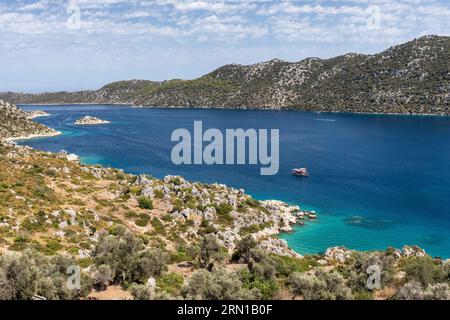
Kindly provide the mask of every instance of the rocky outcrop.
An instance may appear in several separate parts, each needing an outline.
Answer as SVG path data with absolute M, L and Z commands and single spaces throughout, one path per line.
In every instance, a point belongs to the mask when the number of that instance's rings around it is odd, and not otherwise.
M 350 259 L 354 252 L 353 250 L 350 250 L 344 247 L 338 246 L 339 247 L 328 248 L 325 253 L 324 258 L 326 261 L 331 262 L 344 263 L 349 259 Z
M 9 140 L 24 139 L 45 136 L 54 136 L 60 134 L 59 132 L 40 124 L 36 123 L 29 119 L 29 114 L 16 106 L 7 102 L 0 100 L 0 140 Z
M 104 120 L 91 116 L 86 116 L 84 117 L 79 119 L 75 121 L 74 125 L 93 125 L 108 124 L 111 122 Z
M 292 225 L 298 222 L 297 214 L 299 207 L 289 205 L 280 201 L 258 201 L 245 194 L 244 190 L 231 188 L 221 184 L 214 184 L 207 186 L 200 183 L 192 183 L 179 176 L 167 176 L 161 181 L 143 176 L 138 176 L 134 184 L 141 188 L 140 196 L 153 198 L 157 192 L 164 199 L 184 199 L 188 198 L 190 203 L 197 204 L 195 208 L 183 205 L 178 203 L 173 205 L 170 211 L 173 219 L 192 220 L 199 223 L 203 220 L 209 221 L 213 227 L 217 230 L 216 235 L 223 245 L 229 249 L 233 249 L 237 241 L 247 234 L 246 229 L 258 240 L 264 240 L 273 239 L 273 241 L 265 242 L 264 248 L 270 248 L 266 251 L 279 252 L 289 256 L 296 255 L 288 247 L 284 241 L 277 241 L 272 238 L 282 232 L 292 232 Z M 227 221 L 226 226 L 220 222 L 226 217 Z
M 29 120 L 30 119 L 32 119 L 42 117 L 50 116 L 50 114 L 46 112 L 38 110 L 37 111 L 33 111 L 27 112 Z

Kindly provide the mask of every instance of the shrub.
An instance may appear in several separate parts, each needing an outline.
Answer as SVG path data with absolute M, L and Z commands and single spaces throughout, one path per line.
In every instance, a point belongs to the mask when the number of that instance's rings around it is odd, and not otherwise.
M 45 252 L 48 254 L 54 254 L 58 251 L 63 247 L 59 242 L 60 241 L 55 240 L 51 240 L 46 244 L 45 248 Z
M 228 225 L 232 224 L 233 220 L 233 219 L 230 213 L 231 213 L 232 209 L 233 209 L 231 205 L 225 204 L 219 204 L 221 205 L 216 205 L 215 207 L 217 214 L 219 222 L 220 223 L 226 225 Z
M 306 300 L 348 300 L 353 298 L 351 291 L 345 284 L 345 282 L 342 276 L 336 272 L 328 273 L 318 271 L 314 274 L 307 274 L 295 272 L 290 276 L 290 282 L 292 293 L 296 296 L 301 296 Z
M 156 217 L 155 217 L 151 220 L 151 224 L 153 228 L 157 234 L 165 235 L 165 228 L 161 221 Z
M 152 210 L 153 208 L 153 202 L 150 198 L 144 197 L 140 197 L 139 199 L 138 197 L 138 202 L 139 206 L 141 209 L 145 209 Z
M 149 288 L 144 285 L 132 284 L 129 289 L 135 301 L 136 300 L 152 300 L 153 293 L 152 292 Z
M 218 300 L 227 300 L 250 299 L 254 298 L 257 295 L 257 291 L 248 291 L 242 287 L 242 283 L 239 278 L 235 273 L 230 273 L 223 269 L 216 269 L 211 272 L 204 270 L 199 270 L 195 272 L 189 280 L 188 284 L 182 288 L 181 293 L 184 298 L 189 299 Z
M 245 200 L 245 204 L 246 204 L 251 207 L 259 207 L 261 205 L 259 201 L 253 198 L 250 197 Z
M 178 263 L 186 261 L 192 261 L 192 257 L 188 254 L 188 251 L 185 246 L 181 245 L 182 246 L 178 246 L 177 250 L 171 254 L 170 261 L 173 263 Z
M 255 290 L 259 293 L 259 297 L 263 299 L 269 299 L 273 298 L 278 291 L 278 285 L 275 278 L 270 278 L 267 279 L 253 274 L 247 270 L 244 270 L 239 273 L 240 280 L 241 280 L 243 284 L 243 288 L 250 290 Z
M 258 232 L 267 228 L 269 228 L 273 226 L 273 222 L 263 222 L 265 223 L 257 224 L 253 224 L 249 226 L 242 227 L 239 231 L 239 234 L 242 236 L 250 235 Z
M 374 298 L 372 293 L 367 291 L 362 291 L 354 294 L 354 299 L 357 300 L 373 300 Z
M 150 219 L 150 216 L 148 214 L 142 213 L 143 214 L 139 214 L 137 219 L 135 220 L 135 224 L 138 226 L 143 227 L 147 226 L 148 223 Z
M 450 288 L 448 284 L 446 283 L 440 283 L 432 285 L 431 285 L 427 288 L 423 294 L 423 296 L 425 300 L 450 300 Z
M 311 270 L 312 266 L 313 268 L 319 265 L 313 257 L 308 256 L 301 258 L 290 257 L 286 256 L 272 255 L 269 257 L 274 261 L 277 277 L 288 277 L 294 272 L 305 272 Z
M 408 282 L 400 288 L 395 297 L 396 299 L 401 300 L 423 300 L 423 290 L 422 286 L 419 282 L 415 281 L 411 281 L 409 282 Z
M 184 279 L 182 275 L 175 273 L 170 273 L 160 277 L 157 281 L 157 285 L 161 290 L 165 291 L 174 295 L 178 293 L 178 291 L 182 288 L 184 281 Z
M 154 189 L 154 194 L 156 198 L 161 199 L 165 198 L 164 197 L 164 192 L 162 190 L 156 189 L 155 191 Z
M 407 280 L 412 281 L 416 281 L 420 282 L 426 288 L 429 284 L 433 284 L 444 280 L 445 275 L 442 267 L 434 262 L 431 257 L 414 257 L 406 260 L 403 268 L 406 273 Z

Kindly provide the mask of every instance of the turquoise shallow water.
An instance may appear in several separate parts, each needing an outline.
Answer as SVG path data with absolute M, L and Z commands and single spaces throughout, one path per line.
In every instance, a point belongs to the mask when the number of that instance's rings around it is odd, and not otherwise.
M 420 245 L 433 255 L 450 257 L 450 126 L 450 118 L 432 117 L 335 114 L 318 114 L 282 111 L 136 109 L 124 106 L 24 106 L 28 109 L 48 111 L 52 116 L 36 119 L 65 133 L 58 137 L 31 140 L 22 142 L 38 149 L 53 151 L 66 150 L 80 155 L 83 162 L 118 167 L 132 173 L 148 173 L 160 178 L 168 174 L 180 174 L 191 180 L 206 182 L 219 182 L 244 189 L 259 199 L 278 199 L 319 211 L 319 220 L 297 228 L 294 233 L 282 235 L 294 249 L 302 253 L 320 252 L 331 246 L 341 245 L 360 250 L 384 249 L 389 246 Z M 170 140 L 171 132 L 178 127 L 192 129 L 195 120 L 202 120 L 205 128 L 268 128 L 280 128 L 280 172 L 277 176 L 265 177 L 259 175 L 259 166 L 176 166 L 171 163 L 170 155 L 173 144 Z M 112 121 L 109 125 L 82 127 L 72 125 L 76 119 L 88 114 Z M 308 179 L 293 177 L 289 170 L 301 166 L 307 166 L 312 174 Z

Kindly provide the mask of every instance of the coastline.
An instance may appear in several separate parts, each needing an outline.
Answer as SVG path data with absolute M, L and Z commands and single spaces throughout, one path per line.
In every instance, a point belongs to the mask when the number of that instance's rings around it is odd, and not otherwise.
M 37 118 L 48 117 L 51 115 L 49 114 L 40 114 L 36 115 L 32 115 L 28 118 L 32 120 Z
M 308 113 L 331 114 L 367 115 L 393 116 L 432 117 L 450 117 L 450 113 L 398 113 L 394 112 L 390 113 L 372 112 L 344 111 L 312 110 L 305 110 L 294 107 L 287 107 L 283 108 L 277 107 L 267 107 L 257 108 L 240 106 L 230 107 L 219 107 L 199 106 L 195 107 L 189 106 L 148 106 L 138 105 L 131 103 L 119 103 L 114 103 L 19 103 L 15 105 L 20 106 L 78 106 L 76 105 L 85 106 L 127 106 L 138 109 L 178 109 L 221 110 L 236 110 L 259 111 L 284 111 Z
M 116 106 L 133 106 L 133 104 L 129 103 L 18 103 L 14 105 L 16 105 L 20 107 L 25 106 L 75 106 L 79 105 L 88 106 L 98 105 L 105 106 L 111 105 Z
M 50 137 L 54 136 L 53 134 L 51 135 L 40 135 L 36 136 L 34 135 L 27 137 L 25 137 L 11 138 L 11 140 L 15 140 L 30 139 L 44 137 Z M 295 250 L 294 247 L 296 246 L 288 246 L 294 251 L 300 254 L 311 254 L 300 250 Z M 263 200 L 278 199 L 275 197 L 270 197 L 270 194 L 269 197 L 265 198 L 257 198 L 260 200 L 265 201 Z M 348 248 L 358 250 L 357 247 L 353 247 L 352 245 L 348 244 Z M 284 232 L 278 232 L 275 236 L 279 237 L 280 235 L 286 233 Z M 83 164 L 88 165 L 92 165 L 93 163 L 86 162 L 82 161 Z M 302 206 L 301 205 L 302 209 L 306 209 L 306 208 Z M 289 205 L 293 205 L 292 203 L 288 203 Z M 362 249 L 363 252 L 367 249 Z M 317 251 L 318 254 L 322 251 Z M 300 204 L 297 202 L 293 204 Z M 341 244 L 340 242 L 335 245 Z M 408 243 L 414 243 L 412 242 L 405 242 Z M 398 244 L 395 246 L 400 247 Z M 160 177 L 161 180 L 164 177 Z
M 2 141 L 8 142 L 12 142 L 20 140 L 26 140 L 40 138 L 46 138 L 58 136 L 62 134 L 62 132 L 58 131 L 56 131 L 52 133 L 34 134 L 32 134 L 24 136 L 13 137 L 3 138 Z
M 303 211 L 308 212 L 308 210 L 304 210 L 298 205 L 272 199 L 260 200 L 262 205 L 266 208 L 270 208 L 272 215 L 269 219 L 276 225 L 265 228 L 253 234 L 254 238 L 260 241 L 260 244 L 269 252 L 291 257 L 302 257 L 303 254 L 293 249 L 286 240 L 280 238 L 281 234 L 294 232 L 294 227 L 302 225 L 306 219 L 311 219 Z M 0 139 L 0 143 L 11 143 L 19 147 L 15 142 L 19 140 L 28 140 L 38 138 L 50 138 L 63 134 L 59 130 L 53 133 L 45 134 L 31 134 L 26 136 L 12 137 Z M 74 154 L 67 156 L 67 161 L 72 161 L 76 160 L 80 165 L 89 167 L 96 166 L 96 164 L 83 162 L 81 157 Z M 231 192 L 243 192 L 242 188 L 238 190 L 227 185 L 216 182 L 209 185 L 222 187 Z M 187 183 L 192 184 L 198 183 L 185 180 L 184 177 L 167 175 L 167 176 L 158 180 L 166 182 L 168 178 L 178 178 Z M 112 169 L 123 170 L 117 168 L 109 167 L 105 167 L 105 169 Z M 41 151 L 28 146 L 27 147 L 39 152 Z M 70 159 L 71 155 L 76 156 L 76 159 Z M 284 226 L 281 222 L 278 226 L 279 221 L 285 221 Z M 139 179 L 140 175 L 132 174 Z M 226 232 L 230 232 L 235 229 L 234 227 Z M 253 198 L 251 194 L 245 194 L 249 196 Z M 54 154 L 58 153 L 50 152 Z

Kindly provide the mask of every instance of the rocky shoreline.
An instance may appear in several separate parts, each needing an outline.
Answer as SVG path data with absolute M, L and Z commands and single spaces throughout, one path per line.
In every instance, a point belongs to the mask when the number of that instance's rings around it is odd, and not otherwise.
M 276 238 L 280 233 L 291 232 L 294 225 L 318 218 L 316 213 L 276 200 L 259 201 L 246 194 L 244 190 L 232 188 L 222 184 L 207 184 L 189 181 L 179 176 L 167 176 L 161 180 L 147 175 L 133 175 L 117 169 L 79 163 L 77 156 L 63 152 L 55 153 L 40 151 L 16 143 L 10 138 L 20 132 L 29 137 L 49 129 L 44 126 L 32 127 L 26 120 L 27 128 L 16 128 L 1 136 L 9 138 L 0 143 L 0 275 L 17 271 L 18 276 L 4 277 L 0 294 L 9 299 L 101 299 L 101 297 L 143 300 L 152 299 L 220 300 L 241 299 L 363 300 L 412 299 L 450 299 L 450 261 L 431 257 L 418 247 L 389 248 L 384 251 L 358 251 L 340 247 L 328 248 L 326 252 L 302 256 L 291 249 L 286 241 Z M 68 265 L 80 266 L 84 283 L 83 291 L 74 292 L 61 290 L 61 283 L 66 283 L 65 267 L 60 267 L 66 260 Z M 368 284 L 369 270 L 379 271 L 382 282 L 373 290 Z M 37 272 L 26 284 L 18 286 L 16 279 L 28 271 Z M 18 110 L 10 106 L 6 109 L 19 115 Z M 117 286 L 113 296 L 109 295 L 113 286 Z
M 29 119 L 33 119 L 41 117 L 45 117 L 50 116 L 50 114 L 46 112 L 38 110 L 39 111 L 31 111 L 26 113 L 28 113 L 28 117 Z
M 266 252 L 283 256 L 300 257 L 302 256 L 290 248 L 285 240 L 276 238 L 280 233 L 293 231 L 292 225 L 302 223 L 305 216 L 298 206 L 292 206 L 280 201 L 272 200 L 258 201 L 245 194 L 243 189 L 238 190 L 222 184 L 207 185 L 200 183 L 190 182 L 179 176 L 166 176 L 163 180 L 151 179 L 144 175 L 138 175 L 134 184 L 137 188 L 141 189 L 140 196 L 151 199 L 155 198 L 155 194 L 162 195 L 162 200 L 182 199 L 187 196 L 195 198 L 198 204 L 198 208 L 181 207 L 175 206 L 171 211 L 171 215 L 175 221 L 193 220 L 198 227 L 203 220 L 210 222 L 213 227 L 217 229 L 217 236 L 221 244 L 231 252 L 234 248 L 236 243 L 243 238 L 244 230 L 249 230 L 244 233 L 250 235 L 259 242 L 259 247 Z M 88 165 L 78 164 L 79 157 L 62 151 L 58 153 L 46 153 L 66 160 L 81 166 L 82 171 L 91 174 L 98 179 L 102 179 L 111 169 Z M 2 143 L 13 150 L 7 156 L 17 158 L 24 154 L 40 153 L 28 146 L 21 146 L 16 144 L 14 140 L 29 139 L 36 137 L 42 137 L 42 135 L 31 135 L 22 137 L 5 138 Z M 227 210 L 226 214 L 233 223 L 225 227 L 217 222 L 223 212 Z M 246 203 L 248 207 L 244 214 L 241 209 L 242 203 Z
M 96 117 L 90 116 L 85 116 L 75 121 L 74 125 L 93 125 L 108 124 L 111 122 L 109 121 L 103 120 Z
M 3 138 L 3 141 L 9 142 L 13 141 L 24 140 L 34 139 L 39 138 L 54 137 L 58 136 L 62 134 L 63 133 L 59 131 L 55 131 L 55 132 L 46 133 L 38 134 L 31 134 L 22 136 L 18 136 L 14 137 Z

